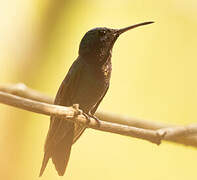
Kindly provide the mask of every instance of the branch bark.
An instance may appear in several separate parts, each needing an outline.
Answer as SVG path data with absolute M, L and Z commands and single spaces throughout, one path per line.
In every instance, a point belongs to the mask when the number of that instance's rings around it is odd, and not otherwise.
M 98 124 L 93 118 L 90 119 L 90 123 L 87 124 L 86 117 L 82 115 L 80 110 L 75 107 L 65 107 L 61 106 L 53 105 L 53 99 L 37 91 L 31 89 L 27 87 L 23 84 L 20 83 L 15 85 L 0 85 L 0 102 L 6 104 L 10 105 L 31 111 L 43 114 L 50 115 L 56 115 L 66 119 L 67 120 L 71 120 L 76 122 L 81 123 L 85 126 L 95 129 L 103 131 L 115 133 L 142 139 L 158 144 L 160 144 L 161 139 L 186 145 L 197 147 L 197 136 L 194 134 L 197 134 L 197 125 L 195 124 L 187 126 L 180 126 L 170 125 L 158 122 L 153 122 L 139 119 L 135 118 L 131 118 L 123 115 L 115 115 L 114 113 L 98 112 L 96 116 L 103 120 Z M 16 94 L 18 96 L 12 96 Z

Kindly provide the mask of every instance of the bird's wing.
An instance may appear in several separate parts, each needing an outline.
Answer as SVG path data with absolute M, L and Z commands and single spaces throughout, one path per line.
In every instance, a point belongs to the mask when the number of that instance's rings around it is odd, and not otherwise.
M 85 126 L 84 128 L 84 126 L 80 124 L 76 124 L 75 127 L 74 133 L 73 144 L 77 141 L 82 134 L 86 128 Z
M 75 129 L 75 124 L 72 122 L 67 121 L 64 119 L 58 118 L 60 117 L 51 116 L 51 119 L 49 129 L 46 140 L 45 145 L 45 153 L 40 173 L 40 177 L 41 176 L 45 168 L 50 157 L 51 157 L 54 164 L 59 175 L 63 175 L 64 173 L 69 159 L 71 147 L 73 142 L 74 136 L 78 134 L 74 133 Z M 77 93 L 78 87 L 79 82 L 82 75 L 83 65 L 83 63 L 77 60 L 76 60 L 71 67 L 67 75 L 61 85 L 56 96 L 54 104 L 66 106 L 70 106 L 73 105 L 73 100 Z
M 96 111 L 99 105 L 105 96 L 109 88 L 109 83 L 108 86 L 106 88 L 105 93 L 104 91 L 103 95 L 93 108 L 92 108 L 90 112 L 91 112 L 91 113 L 93 116 Z
M 83 64 L 79 61 L 76 60 L 71 67 L 68 73 L 62 83 L 57 93 L 54 104 L 65 106 L 72 106 L 73 104 L 73 100 L 76 94 L 78 87 L 79 81 L 80 75 L 81 77 L 81 72 L 83 68 Z M 74 123 L 68 121 L 62 120 L 54 116 L 52 116 L 51 119 L 48 133 L 45 145 L 45 152 L 51 145 L 53 146 L 65 136 L 71 132 L 69 131 L 75 131 L 73 130 L 74 126 Z
M 85 127 L 79 124 L 76 126 L 75 127 L 75 132 L 73 142 L 73 144 L 77 141 L 84 131 L 85 129 Z M 109 85 L 108 85 L 104 93 L 103 92 L 103 96 L 101 98 L 96 104 L 90 111 L 90 112 L 93 116 L 96 111 L 99 105 L 103 99 L 107 92 L 109 88 Z

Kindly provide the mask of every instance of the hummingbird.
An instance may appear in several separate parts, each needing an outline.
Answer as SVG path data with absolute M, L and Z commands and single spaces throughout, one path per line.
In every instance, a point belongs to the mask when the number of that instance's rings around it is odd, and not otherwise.
M 70 68 L 68 72 L 59 89 L 55 98 L 54 104 L 58 105 L 67 106 L 71 106 L 74 104 L 79 104 L 80 109 L 81 109 L 86 117 L 92 117 L 98 120 L 94 115 L 99 105 L 103 99 L 107 92 L 109 87 L 112 68 L 111 60 L 112 54 L 112 49 L 116 40 L 122 33 L 140 26 L 147 25 L 153 23 L 153 21 L 148 21 L 150 22 L 145 22 L 119 29 L 113 29 L 104 27 L 100 27 L 89 30 L 84 36 L 81 41 L 79 47 L 78 56 Z M 44 156 L 39 176 L 42 176 L 47 164 L 49 159 L 51 158 L 59 175 L 63 176 L 65 172 L 69 159 L 72 145 L 74 144 L 85 130 L 85 126 L 79 124 L 74 122 L 68 121 L 55 116 L 51 116 L 49 129 L 46 140 L 44 150 Z

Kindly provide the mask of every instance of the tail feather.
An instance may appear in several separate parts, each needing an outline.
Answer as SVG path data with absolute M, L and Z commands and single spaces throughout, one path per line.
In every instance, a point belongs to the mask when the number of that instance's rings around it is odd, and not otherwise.
M 52 162 L 53 162 L 57 171 L 59 175 L 59 176 L 63 176 L 64 174 L 69 160 L 72 143 L 73 141 L 73 131 L 71 131 L 72 133 L 66 136 L 54 146 L 49 149 L 47 149 L 44 155 L 44 160 L 43 158 L 42 166 L 41 168 L 39 177 L 41 177 L 45 169 L 48 162 L 49 158 L 52 158 Z
M 63 176 L 64 174 L 69 160 L 71 148 L 72 143 L 72 139 L 71 138 L 71 142 L 66 141 L 66 144 L 65 141 L 61 142 L 58 144 L 53 152 L 52 157 L 51 157 L 56 169 L 59 175 L 59 176 Z
M 47 164 L 50 157 L 48 153 L 45 153 L 44 156 L 42 163 L 42 168 L 41 166 L 39 177 L 41 177 L 42 176 Z

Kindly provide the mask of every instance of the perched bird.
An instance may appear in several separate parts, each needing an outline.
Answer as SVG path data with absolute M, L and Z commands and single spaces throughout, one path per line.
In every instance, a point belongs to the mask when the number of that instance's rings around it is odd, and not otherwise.
M 94 117 L 94 114 L 105 95 L 109 87 L 111 73 L 112 67 L 111 62 L 112 50 L 113 46 L 119 35 L 127 31 L 136 27 L 153 23 L 154 22 L 146 22 L 134 25 L 125 28 L 119 29 L 111 29 L 103 27 L 93 29 L 87 32 L 82 39 L 80 43 L 78 57 L 74 62 L 69 70 L 58 91 L 54 103 L 58 105 L 67 106 L 71 106 L 74 104 L 79 104 L 80 109 L 88 116 Z M 62 176 L 64 175 L 68 162 L 70 155 L 71 147 L 74 142 L 78 139 L 85 129 L 85 127 L 76 123 L 64 120 L 55 116 L 51 116 L 51 119 L 48 134 L 46 139 L 44 151 L 45 153 L 40 172 L 40 176 L 42 176 L 48 162 L 49 158 L 51 158 L 59 175 Z

